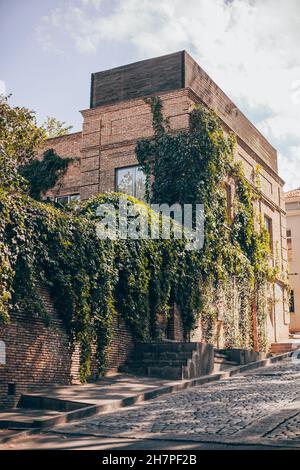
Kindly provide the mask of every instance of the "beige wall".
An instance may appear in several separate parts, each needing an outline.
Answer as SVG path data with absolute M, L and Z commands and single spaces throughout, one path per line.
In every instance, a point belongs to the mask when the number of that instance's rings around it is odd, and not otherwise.
M 292 242 L 289 265 L 289 273 L 292 274 L 298 273 L 298 275 L 291 275 L 289 276 L 291 287 L 294 291 L 295 301 L 295 312 L 290 314 L 291 319 L 290 324 L 290 330 L 293 332 L 300 332 L 300 190 L 299 193 L 299 197 L 286 198 L 287 226 L 287 230 L 291 230 Z

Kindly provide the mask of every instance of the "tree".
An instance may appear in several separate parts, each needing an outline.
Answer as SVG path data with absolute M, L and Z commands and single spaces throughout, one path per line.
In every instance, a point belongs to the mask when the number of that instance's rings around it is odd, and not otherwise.
M 0 96 L 0 188 L 8 190 L 14 190 L 20 188 L 24 181 L 18 172 L 19 167 L 28 163 L 34 159 L 36 150 L 39 147 L 46 136 L 44 129 L 37 126 L 35 114 L 34 112 L 24 107 L 11 107 L 8 102 L 8 97 Z
M 74 127 L 72 126 L 67 126 L 65 121 L 60 121 L 56 118 L 47 116 L 46 120 L 43 124 L 42 126 L 45 130 L 47 137 L 47 138 L 51 138 L 58 137 L 69 134 L 69 131 Z

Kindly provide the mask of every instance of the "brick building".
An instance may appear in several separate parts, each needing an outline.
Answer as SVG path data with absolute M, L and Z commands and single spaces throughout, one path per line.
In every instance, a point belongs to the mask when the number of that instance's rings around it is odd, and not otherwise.
M 68 171 L 59 183 L 46 195 L 63 203 L 75 198 L 85 200 L 100 192 L 119 190 L 141 198 L 143 193 L 144 176 L 138 168 L 135 153 L 135 145 L 138 139 L 153 136 L 151 108 L 145 101 L 145 97 L 159 95 L 162 101 L 164 117 L 168 119 L 171 130 L 175 132 L 188 128 L 189 113 L 194 104 L 201 103 L 214 110 L 223 124 L 225 133 L 232 131 L 236 134 L 238 145 L 235 159 L 242 162 L 246 176 L 253 186 L 257 165 L 261 167 L 260 174 L 261 199 L 257 204 L 257 210 L 261 215 L 270 233 L 273 264 L 277 263 L 281 271 L 269 300 L 268 330 L 270 343 L 287 339 L 290 320 L 286 287 L 287 259 L 285 206 L 282 188 L 284 183 L 278 173 L 277 152 L 265 138 L 190 56 L 187 52 L 181 51 L 172 54 L 131 64 L 92 74 L 90 108 L 82 111 L 83 121 L 82 132 L 47 140 L 43 149 L 54 148 L 60 156 L 77 156 L 80 160 L 69 167 Z
M 287 237 L 288 251 L 289 273 L 289 277 L 291 286 L 290 307 L 290 315 L 291 319 L 290 324 L 290 332 L 295 333 L 300 332 L 300 188 L 285 193 L 285 203 L 287 219 Z
M 261 198 L 257 203 L 257 210 L 261 215 L 270 233 L 273 264 L 277 263 L 281 271 L 269 299 L 268 334 L 270 343 L 284 341 L 288 336 L 290 318 L 286 286 L 287 254 L 285 204 L 282 189 L 284 183 L 278 174 L 276 151 L 234 104 L 186 52 L 182 51 L 165 56 L 147 60 L 98 73 L 92 75 L 90 108 L 82 111 L 83 127 L 81 132 L 47 140 L 40 152 L 52 147 L 61 157 L 78 157 L 54 188 L 45 195 L 64 203 L 77 199 L 85 200 L 100 192 L 119 190 L 143 198 L 144 176 L 138 168 L 135 153 L 135 146 L 138 139 L 153 136 L 151 107 L 145 102 L 144 97 L 159 95 L 162 101 L 164 117 L 168 119 L 172 132 L 188 129 L 189 113 L 194 104 L 201 103 L 214 110 L 220 118 L 226 133 L 233 131 L 237 137 L 236 159 L 242 162 L 246 176 L 253 186 L 257 165 L 261 166 L 260 177 Z M 6 364 L 0 364 L 0 407 L 14 405 L 24 390 L 42 383 L 70 383 L 78 380 L 79 368 L 79 353 L 70 344 L 62 323 L 54 309 L 48 294 L 44 291 L 43 296 L 52 318 L 53 328 L 48 329 L 37 319 L 29 318 L 24 311 L 13 315 L 10 324 L 1 329 L 1 338 L 6 344 Z M 121 318 L 115 318 L 113 339 L 111 344 L 108 369 L 112 370 L 125 363 L 133 346 L 133 340 L 130 332 Z M 170 338 L 182 340 L 181 318 L 175 307 L 167 330 Z M 197 328 L 191 338 L 192 341 L 201 341 L 201 328 Z

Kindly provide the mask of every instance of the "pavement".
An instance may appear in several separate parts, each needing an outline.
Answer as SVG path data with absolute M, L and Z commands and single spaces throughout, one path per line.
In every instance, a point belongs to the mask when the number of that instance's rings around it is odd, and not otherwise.
M 144 377 L 118 373 L 113 373 L 101 378 L 96 382 L 85 384 L 62 386 L 51 386 L 37 387 L 32 391 L 29 392 L 30 396 L 44 396 L 48 398 L 73 402 L 74 403 L 96 405 L 105 405 L 109 403 L 134 396 L 140 393 L 148 392 L 164 386 L 180 384 L 181 380 L 175 381 L 171 381 L 167 379 L 157 379 L 153 377 Z
M 290 357 L 279 362 L 213 382 L 180 391 L 117 411 L 83 419 L 58 426 L 52 429 L 31 436 L 27 439 L 4 444 L 1 449 L 86 449 L 186 449 L 258 448 L 273 449 L 279 448 L 290 449 L 300 449 L 300 361 L 293 361 Z

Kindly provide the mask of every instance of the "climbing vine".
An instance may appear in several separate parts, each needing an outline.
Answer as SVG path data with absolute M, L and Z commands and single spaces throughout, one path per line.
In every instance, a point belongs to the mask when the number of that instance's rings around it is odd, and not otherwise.
M 63 211 L 55 208 L 50 205 L 35 201 L 26 195 L 18 193 L 12 194 L 0 189 L 0 238 L 1 242 L 0 299 L 0 316 L 3 321 L 8 321 L 12 310 L 21 309 L 29 315 L 37 316 L 47 323 L 51 322 L 43 303 L 43 297 L 40 293 L 40 285 L 48 287 L 55 306 L 62 318 L 73 342 L 80 345 L 81 357 L 81 380 L 85 381 L 90 374 L 91 358 L 95 356 L 99 375 L 105 371 L 111 337 L 114 316 L 121 315 L 131 329 L 136 340 L 147 341 L 160 338 L 162 334 L 158 320 L 158 313 L 163 313 L 167 319 L 170 305 L 174 302 L 173 292 L 181 277 L 177 273 L 184 270 L 182 256 L 184 249 L 184 242 L 180 240 L 104 240 L 98 239 L 96 232 L 96 210 L 100 203 L 110 204 L 118 210 L 119 194 L 98 195 L 82 205 L 79 211 Z M 149 207 L 130 197 L 128 204 L 140 204 L 141 211 L 146 211 L 150 217 L 158 217 Z
M 242 165 L 235 162 L 234 156 L 236 143 L 234 135 L 225 136 L 220 121 L 214 112 L 202 106 L 196 106 L 190 114 L 189 129 L 175 134 L 170 131 L 162 113 L 162 104 L 158 96 L 147 100 L 151 107 L 153 119 L 154 138 L 140 140 L 136 147 L 136 154 L 141 167 L 147 176 L 147 201 L 153 203 L 204 204 L 205 214 L 205 242 L 202 250 L 185 260 L 181 281 L 176 287 L 176 301 L 180 306 L 189 329 L 194 323 L 197 315 L 201 315 L 203 334 L 208 341 L 218 342 L 218 319 L 222 319 L 224 327 L 225 343 L 228 347 L 255 347 L 266 349 L 266 340 L 267 290 L 276 273 L 270 266 L 270 247 L 269 234 L 255 211 L 255 202 L 259 196 L 259 191 L 248 182 L 244 175 Z M 232 201 L 228 201 L 227 184 L 231 180 L 233 192 Z M 233 215 L 229 214 L 228 204 L 232 206 Z
M 70 163 L 76 159 L 74 158 L 62 158 L 52 149 L 47 149 L 40 160 L 35 159 L 24 165 L 19 168 L 19 172 L 24 179 L 28 182 L 29 190 L 29 195 L 35 199 L 40 200 L 42 195 L 49 189 L 54 187 L 57 182 L 66 172 Z
M 137 142 L 136 154 L 140 164 L 147 176 L 147 202 L 164 203 L 203 203 L 205 210 L 205 244 L 200 252 L 187 250 L 185 239 L 128 239 L 102 240 L 97 237 L 96 226 L 98 219 L 96 209 L 102 202 L 119 210 L 119 194 L 115 193 L 97 196 L 82 204 L 79 210 L 63 211 L 33 199 L 21 190 L 15 170 L 5 164 L 3 168 L 9 168 L 12 185 L 3 184 L 0 189 L 0 316 L 3 322 L 9 321 L 12 310 L 21 308 L 29 315 L 37 315 L 47 323 L 51 322 L 43 303 L 40 286 L 47 286 L 72 340 L 81 346 L 81 380 L 85 381 L 90 374 L 91 358 L 96 354 L 99 375 L 105 371 L 115 315 L 121 315 L 130 327 L 136 339 L 147 341 L 161 338 L 159 314 L 168 318 L 170 307 L 176 302 L 182 313 L 184 331 L 186 339 L 200 316 L 204 336 L 209 342 L 218 340 L 218 320 L 222 317 L 224 327 L 225 343 L 228 347 L 254 347 L 256 330 L 260 349 L 266 347 L 265 321 L 267 312 L 266 292 L 276 273 L 269 268 L 269 238 L 261 220 L 255 214 L 254 203 L 258 196 L 256 191 L 245 178 L 241 166 L 234 162 L 235 142 L 233 136 L 225 137 L 216 115 L 202 106 L 191 111 L 189 130 L 175 134 L 170 131 L 162 113 L 162 104 L 157 97 L 149 101 L 153 114 L 154 138 Z M 233 216 L 229 214 L 225 188 L 229 177 L 234 181 Z M 132 198 L 128 198 L 129 204 L 138 204 L 150 219 L 160 217 L 146 205 Z M 31 194 L 38 198 L 45 188 L 41 182 L 36 182 Z M 11 154 L 4 149 L 3 161 L 7 161 Z M 56 157 L 48 154 L 46 167 L 52 158 L 58 163 Z M 56 167 L 58 174 L 65 169 L 59 163 Z M 32 169 L 39 171 L 35 162 Z

